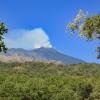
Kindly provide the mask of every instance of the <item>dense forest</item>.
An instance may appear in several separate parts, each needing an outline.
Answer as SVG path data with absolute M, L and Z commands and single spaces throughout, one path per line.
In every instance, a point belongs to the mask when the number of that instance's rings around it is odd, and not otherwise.
M 0 62 L 0 100 L 100 100 L 100 65 L 98 64 L 78 64 L 66 65 L 54 63 L 33 62 L 17 63 L 4 63 Z

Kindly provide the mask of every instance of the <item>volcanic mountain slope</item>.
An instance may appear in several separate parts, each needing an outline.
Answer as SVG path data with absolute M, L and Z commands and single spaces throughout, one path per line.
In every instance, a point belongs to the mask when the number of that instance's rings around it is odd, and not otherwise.
M 18 62 L 33 61 L 54 61 L 61 62 L 67 64 L 74 64 L 81 63 L 85 63 L 85 62 L 79 59 L 66 55 L 63 54 L 52 48 L 42 48 L 44 47 L 36 49 L 30 50 L 25 50 L 21 48 L 16 49 L 14 48 L 8 50 L 7 53 L 1 53 L 0 56 L 0 61 L 4 61 L 4 62 L 8 61 L 13 62 Z

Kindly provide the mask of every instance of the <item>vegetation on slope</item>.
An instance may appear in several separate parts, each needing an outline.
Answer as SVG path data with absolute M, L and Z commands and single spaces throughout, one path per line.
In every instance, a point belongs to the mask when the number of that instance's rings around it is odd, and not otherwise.
M 0 63 L 0 100 L 100 100 L 100 65 L 96 64 L 81 64 L 75 65 L 77 64 L 69 65 L 65 65 L 53 63 L 34 62 L 26 62 L 24 63 Z

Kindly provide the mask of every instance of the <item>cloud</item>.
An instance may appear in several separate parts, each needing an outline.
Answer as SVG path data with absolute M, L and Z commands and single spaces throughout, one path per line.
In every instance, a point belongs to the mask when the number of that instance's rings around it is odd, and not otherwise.
M 14 30 L 8 33 L 8 36 L 5 37 L 5 42 L 8 48 L 20 48 L 29 49 L 33 49 L 42 47 L 51 48 L 52 46 L 50 42 L 49 38 L 45 31 L 41 28 L 36 28 L 32 30 L 21 30 L 23 29 L 18 30 Z

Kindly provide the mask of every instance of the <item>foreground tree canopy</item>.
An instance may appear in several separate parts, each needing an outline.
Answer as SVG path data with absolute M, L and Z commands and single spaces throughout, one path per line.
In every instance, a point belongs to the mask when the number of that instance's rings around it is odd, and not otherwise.
M 1 22 L 0 25 L 0 52 L 2 52 L 2 51 L 6 53 L 7 49 L 3 40 L 4 38 L 3 37 L 5 33 L 7 33 L 8 30 L 5 24 Z
M 74 21 L 75 22 L 70 22 L 68 25 L 66 30 L 69 31 L 71 31 L 73 34 L 76 30 L 80 31 L 78 32 L 80 37 L 84 37 L 85 39 L 89 41 L 95 39 L 96 39 L 100 40 L 100 14 L 96 14 L 91 16 L 90 15 L 89 16 L 87 12 L 86 14 L 81 10 L 80 10 Z M 100 59 L 100 48 L 98 45 L 97 50 L 98 53 L 97 58 Z

